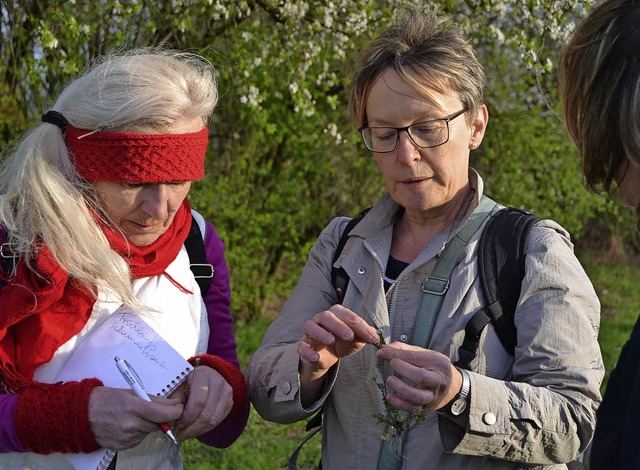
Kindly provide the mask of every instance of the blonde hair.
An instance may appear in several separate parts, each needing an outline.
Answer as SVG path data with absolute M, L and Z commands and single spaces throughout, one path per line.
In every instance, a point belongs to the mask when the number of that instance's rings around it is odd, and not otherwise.
M 349 111 L 352 121 L 357 128 L 367 123 L 366 106 L 371 89 L 379 78 L 388 70 L 394 70 L 427 99 L 435 104 L 435 99 L 431 96 L 430 89 L 445 94 L 453 91 L 458 93 L 468 117 L 475 115 L 474 111 L 483 105 L 483 92 L 485 84 L 484 70 L 476 57 L 471 46 L 447 16 L 437 16 L 433 11 L 425 9 L 408 9 L 404 21 L 385 30 L 360 53 L 351 85 Z
M 640 28 L 640 2 L 631 0 L 608 0 L 596 7 L 574 32 L 560 59 L 558 70 L 560 90 L 564 106 L 564 116 L 567 129 L 581 156 L 582 166 L 588 188 L 595 191 L 602 189 L 611 193 L 613 180 L 621 172 L 626 171 L 629 160 L 640 166 Z M 640 208 L 637 208 L 640 223 Z
M 37 253 L 37 243 L 43 242 L 63 269 L 74 279 L 94 292 L 96 288 L 119 296 L 125 302 L 137 307 L 131 286 L 131 273 L 125 260 L 112 249 L 91 213 L 104 214 L 92 186 L 80 179 L 67 151 L 62 130 L 53 124 L 41 123 L 28 133 L 5 163 L 0 174 L 0 192 L 4 195 L 0 203 L 0 220 L 7 230 L 15 249 L 30 267 Z M 83 75 L 66 86 L 53 107 L 65 116 L 72 126 L 82 129 L 161 133 L 182 117 L 200 117 L 207 122 L 216 104 L 218 96 L 215 71 L 209 62 L 194 54 L 169 50 L 138 49 L 102 58 Z

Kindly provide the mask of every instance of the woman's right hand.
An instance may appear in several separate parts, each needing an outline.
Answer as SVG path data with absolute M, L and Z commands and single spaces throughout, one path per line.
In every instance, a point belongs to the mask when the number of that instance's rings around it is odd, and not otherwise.
M 301 379 L 316 380 L 322 377 L 340 358 L 348 356 L 359 351 L 367 344 L 376 344 L 380 341 L 376 330 L 361 317 L 349 309 L 337 303 L 328 310 L 316 314 L 312 319 L 305 322 L 303 326 L 303 338 L 298 344 L 298 352 L 301 358 Z
M 151 396 L 151 403 L 136 396 L 130 390 L 102 387 L 95 387 L 89 401 L 89 422 L 97 444 L 104 448 L 115 450 L 123 450 L 135 447 L 150 433 L 158 430 L 158 423 L 169 423 L 178 419 L 182 415 L 184 407 L 178 399 L 167 399 Z

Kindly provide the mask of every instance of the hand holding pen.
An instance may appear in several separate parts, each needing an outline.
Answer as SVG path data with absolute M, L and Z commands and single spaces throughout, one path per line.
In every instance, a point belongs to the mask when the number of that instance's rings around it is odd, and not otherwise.
M 149 395 L 144 390 L 144 386 L 138 375 L 129 363 L 125 360 L 115 356 L 115 362 L 118 369 L 135 394 L 140 398 L 146 401 L 151 402 Z M 177 441 L 173 433 L 168 425 L 164 423 L 161 423 L 157 425 L 167 437 L 170 440 L 177 445 Z

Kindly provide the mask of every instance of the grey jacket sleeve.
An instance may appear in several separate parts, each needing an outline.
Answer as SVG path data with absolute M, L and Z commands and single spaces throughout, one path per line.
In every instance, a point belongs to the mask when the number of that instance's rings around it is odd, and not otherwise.
M 323 394 L 316 403 L 307 409 L 303 408 L 300 401 L 300 384 L 298 371 L 299 359 L 297 345 L 302 336 L 304 322 L 312 318 L 316 314 L 331 307 L 338 302 L 330 281 L 331 259 L 341 233 L 349 218 L 336 218 L 325 228 L 312 248 L 302 274 L 288 301 L 284 305 L 279 315 L 269 327 L 258 350 L 252 356 L 247 371 L 250 398 L 255 408 L 264 419 L 280 423 L 291 423 L 307 418 L 320 408 L 330 391 L 336 376 L 339 364 L 328 373 Z
M 544 221 L 534 227 L 529 241 L 525 277 L 515 317 L 518 339 L 510 382 L 471 372 L 471 396 L 468 428 L 463 430 L 441 415 L 439 421 L 444 451 L 470 455 L 481 455 L 530 463 L 546 464 L 570 461 L 582 452 L 591 440 L 595 424 L 595 411 L 601 399 L 599 389 L 605 371 L 597 339 L 600 319 L 600 304 L 591 283 L 575 256 L 567 232 L 552 221 Z

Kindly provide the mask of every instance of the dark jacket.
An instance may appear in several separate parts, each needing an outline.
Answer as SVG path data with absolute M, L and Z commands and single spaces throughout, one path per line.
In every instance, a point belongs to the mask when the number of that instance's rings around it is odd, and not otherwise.
M 636 323 L 629 339 L 622 350 L 617 364 L 610 377 L 602 403 L 597 412 L 597 418 L 595 434 L 591 452 L 590 468 L 594 470 L 603 469 L 640 469 L 640 444 L 638 426 L 640 422 L 640 318 Z

